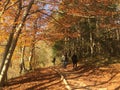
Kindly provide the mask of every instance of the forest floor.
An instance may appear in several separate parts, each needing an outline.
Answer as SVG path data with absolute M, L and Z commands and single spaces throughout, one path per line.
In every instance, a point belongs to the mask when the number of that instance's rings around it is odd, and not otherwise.
M 72 64 L 69 64 L 66 69 L 63 68 L 59 66 L 43 68 L 37 69 L 22 76 L 10 79 L 7 84 L 7 85 L 2 88 L 2 90 L 120 90 L 120 64 L 114 64 L 107 66 L 97 68 L 90 66 L 79 65 L 77 70 L 73 70 L 72 68 Z M 65 81 L 61 78 L 60 74 L 62 74 L 67 83 L 67 84 L 63 82 Z M 66 87 L 70 86 L 69 87 L 69 88 Z

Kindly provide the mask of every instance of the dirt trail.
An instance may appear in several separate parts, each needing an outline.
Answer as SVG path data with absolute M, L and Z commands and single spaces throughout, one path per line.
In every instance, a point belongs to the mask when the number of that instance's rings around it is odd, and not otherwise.
M 55 70 L 51 69 L 51 67 L 45 68 L 37 69 L 34 71 L 20 77 L 14 78 L 9 80 L 7 85 L 2 89 L 5 90 L 67 90 L 67 89 L 64 82 L 63 83 L 63 79 L 61 79 L 60 73 L 64 76 L 64 77 L 68 84 L 71 89 L 72 90 L 120 90 L 120 71 L 118 70 L 117 69 L 119 65 L 116 68 L 116 65 L 106 67 L 96 68 L 84 66 L 79 66 L 77 70 L 72 70 L 72 65 L 67 65 L 69 66 L 65 69 L 58 66 L 54 67 L 54 68 L 59 71 L 57 73 Z

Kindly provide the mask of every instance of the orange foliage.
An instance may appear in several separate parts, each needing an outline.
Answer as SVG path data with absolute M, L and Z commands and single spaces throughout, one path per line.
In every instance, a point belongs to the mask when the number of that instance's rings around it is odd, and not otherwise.
M 110 17 L 108 18 L 113 18 L 113 16 L 118 15 L 119 15 L 119 11 L 114 11 L 116 10 L 112 11 L 107 9 L 109 7 L 111 7 L 111 5 L 115 5 L 117 1 L 115 0 L 95 0 L 97 1 L 91 0 L 70 0 L 70 3 L 69 0 L 63 0 L 62 4 L 60 6 L 60 11 L 61 9 L 63 13 L 64 11 L 65 15 L 61 18 L 60 17 L 60 22 L 61 22 L 68 28 L 72 27 L 71 26 L 75 25 L 75 23 L 78 22 L 78 18 L 77 20 L 76 17 L 81 18 L 90 18 L 91 16 L 95 18 L 98 17 L 105 18 Z M 114 26 L 110 21 L 111 25 L 107 25 L 107 27 L 112 27 Z M 105 27 L 106 27 L 106 25 L 102 26 Z M 76 22 L 74 23 L 72 22 Z M 116 24 L 115 26 L 117 26 Z M 100 6 L 101 5 L 103 6 Z

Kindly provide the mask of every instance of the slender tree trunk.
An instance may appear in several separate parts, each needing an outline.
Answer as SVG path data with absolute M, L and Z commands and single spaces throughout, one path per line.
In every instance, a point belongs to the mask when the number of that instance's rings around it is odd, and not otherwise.
M 90 31 L 90 50 L 91 56 L 92 56 L 94 52 L 93 45 L 93 36 L 91 26 L 90 22 L 90 18 L 88 18 L 88 23 Z
M 33 36 L 32 40 L 33 38 L 32 43 L 30 52 L 29 61 L 29 70 L 32 70 L 33 69 L 32 65 L 32 61 L 33 59 L 35 64 L 35 42 L 36 38 L 35 38 L 37 27 L 37 18 L 35 21 L 33 34 Z
M 30 52 L 29 61 L 29 70 L 32 70 L 32 58 L 33 54 L 34 53 Z
M 116 29 L 116 35 L 118 42 L 120 39 L 120 33 L 119 29 Z
M 11 41 L 10 47 L 8 43 L 8 47 L 7 46 L 5 50 L 7 51 L 7 49 L 9 46 L 9 49 L 7 53 L 5 53 L 6 58 L 4 57 L 6 59 L 3 59 L 4 63 L 0 73 L 0 86 L 4 86 L 3 85 L 5 82 L 5 77 L 7 74 L 8 69 L 11 59 L 12 56 L 16 46 L 16 44 L 18 40 L 20 34 L 25 21 L 26 21 L 26 20 L 28 13 L 30 10 L 34 1 L 35 0 L 31 0 L 25 12 L 24 13 L 21 23 L 17 26 L 19 27 L 14 28 L 16 29 L 16 33 L 14 36 L 12 35 L 13 38 L 14 37 Z M 8 42 L 10 42 L 9 40 Z
M 32 61 L 33 57 L 34 47 L 32 47 L 30 52 L 29 61 L 29 70 L 32 70 Z
M 93 55 L 93 51 L 94 53 L 93 48 L 93 37 L 91 31 L 90 34 L 90 47 L 91 53 L 90 51 L 91 55 Z
M 24 58 L 25 50 L 25 46 L 22 47 L 21 58 L 20 69 L 20 73 L 21 75 L 22 71 L 25 71 L 26 70 L 25 65 Z
M 100 37 L 99 24 L 98 19 L 101 17 L 96 17 L 96 38 L 98 39 Z M 95 44 L 96 49 L 96 53 L 94 54 L 100 54 L 100 48 L 101 50 L 100 45 L 101 44 L 97 41 Z

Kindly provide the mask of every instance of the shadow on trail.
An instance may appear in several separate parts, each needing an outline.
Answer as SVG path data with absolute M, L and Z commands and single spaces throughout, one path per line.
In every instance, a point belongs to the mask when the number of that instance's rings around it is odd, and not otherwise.
M 115 73 L 115 74 L 111 76 L 108 80 L 98 83 L 96 81 L 92 81 L 95 83 L 92 85 L 88 85 L 76 88 L 73 89 L 88 89 L 94 87 L 98 87 L 102 85 L 104 85 L 108 83 L 111 83 L 109 82 L 113 80 L 114 77 L 115 79 L 115 76 L 119 73 Z M 115 89 L 113 90 L 119 90 L 120 88 L 120 86 L 115 88 L 114 86 Z M 119 81 L 114 81 L 114 83 L 119 83 Z
M 66 71 L 70 74 L 77 74 L 77 76 L 73 76 L 73 77 L 67 79 L 72 79 L 81 77 L 82 76 L 89 76 L 89 75 L 94 73 L 95 75 L 95 73 L 98 68 L 93 66 L 81 65 L 83 66 L 78 66 L 76 70 L 72 70 Z M 86 72 L 87 72 L 87 73 L 86 74 Z
M 31 72 L 27 74 L 20 77 L 15 78 L 10 80 L 9 81 L 7 85 L 4 87 L 12 87 L 9 89 L 15 89 L 13 90 L 20 88 L 21 88 L 21 85 L 23 89 L 28 90 L 42 90 L 50 86 L 55 85 L 61 82 L 60 77 L 57 73 L 52 71 L 49 69 L 38 69 L 33 72 Z
M 120 74 L 120 72 L 119 71 L 115 72 L 117 71 L 114 71 L 114 69 L 110 69 L 106 67 L 101 67 L 106 69 L 100 69 L 100 67 L 96 67 L 92 66 L 82 65 L 83 66 L 78 66 L 77 70 L 73 71 L 74 70 L 70 70 L 69 69 L 68 74 L 72 74 L 72 77 L 68 77 L 67 79 L 71 80 L 75 79 L 73 80 L 77 80 L 78 77 L 78 79 L 81 78 L 86 78 L 84 79 L 90 82 L 94 82 L 90 84 L 86 84 L 85 86 L 79 86 L 72 89 L 88 89 L 88 90 L 92 87 L 99 87 L 99 86 L 107 84 L 112 82 L 113 83 L 120 83 L 120 80 L 116 81 L 113 80 L 118 76 L 116 75 Z M 100 81 L 98 80 L 101 79 L 103 78 L 97 78 L 97 76 L 101 76 L 106 74 L 105 73 L 109 74 L 110 75 L 106 80 Z M 113 90 L 119 90 L 120 88 L 120 86 L 116 87 L 117 88 L 113 87 L 116 88 Z M 93 79 L 94 78 L 96 79 Z
M 120 90 L 120 86 L 119 86 L 114 89 L 116 90 Z

